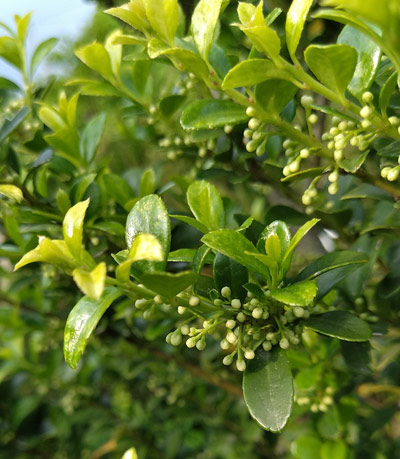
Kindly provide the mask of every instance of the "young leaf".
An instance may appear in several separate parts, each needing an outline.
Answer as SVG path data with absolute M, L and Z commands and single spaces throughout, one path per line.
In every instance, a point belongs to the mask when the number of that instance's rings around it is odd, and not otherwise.
M 285 70 L 278 69 L 272 62 L 266 59 L 248 59 L 238 64 L 229 71 L 222 82 L 222 89 L 229 89 L 239 87 L 248 87 L 270 79 L 281 79 L 292 80 L 293 78 L 290 74 L 285 72 Z
M 129 280 L 130 270 L 132 263 L 142 260 L 153 261 L 164 261 L 165 257 L 163 252 L 163 248 L 158 240 L 154 235 L 141 233 L 136 236 L 129 251 L 129 254 L 127 259 L 116 268 L 116 276 L 118 280 L 125 282 Z
M 192 212 L 198 221 L 204 225 L 211 231 L 223 228 L 225 223 L 225 215 L 222 200 L 218 191 L 213 185 L 205 181 L 194 181 L 189 187 L 187 191 L 187 202 Z
M 177 0 L 144 0 L 145 8 L 147 17 L 152 27 L 162 39 L 171 44 L 174 42 L 174 39 L 178 25 L 179 10 Z
M 291 412 L 293 400 L 293 383 L 291 371 L 284 351 L 275 346 L 272 351 L 266 352 L 260 348 L 257 350 L 255 358 L 248 363 L 243 379 L 243 391 L 245 402 L 252 417 L 265 429 L 274 432 L 280 432 L 286 424 Z
M 90 199 L 86 200 L 78 203 L 68 210 L 64 218 L 63 223 L 63 231 L 64 239 L 72 255 L 78 259 L 80 258 L 82 250 L 83 223 L 87 209 L 89 205 Z
M 310 45 L 306 50 L 304 54 L 305 60 L 311 70 L 322 83 L 339 95 L 344 96 L 345 91 L 353 77 L 357 62 L 357 52 L 353 47 L 342 44 L 335 44 L 333 45 Z
M 233 102 L 226 100 L 203 99 L 192 102 L 183 111 L 180 122 L 183 128 L 188 130 L 211 129 L 222 127 L 226 125 L 234 125 L 246 122 L 249 118 L 246 114 L 245 108 Z
M 289 9 L 287 14 L 285 30 L 286 34 L 286 40 L 288 49 L 291 56 L 295 57 L 296 50 L 299 43 L 306 19 L 313 2 L 313 0 L 294 0 L 291 5 Z
M 322 334 L 326 335 L 347 341 L 357 341 L 355 342 L 367 341 L 371 336 L 371 330 L 368 324 L 351 313 L 347 311 L 330 311 L 325 313 L 311 316 L 310 318 L 304 321 L 304 326 Z
M 209 52 L 211 47 L 222 5 L 227 2 L 223 0 L 200 0 L 195 9 L 192 18 L 192 24 L 191 24 L 194 41 L 199 52 L 203 59 L 207 61 Z
M 104 12 L 118 18 L 128 24 L 132 27 L 144 33 L 145 33 L 150 29 L 150 25 L 148 20 L 146 14 L 145 8 L 143 0 L 130 0 L 130 2 L 123 5 L 119 7 L 109 9 Z
M 16 39 L 6 36 L 2 36 L 4 37 L 0 37 L 0 57 L 7 61 L 10 64 L 16 67 L 21 70 L 23 65 L 23 59 L 21 55 L 21 52 Z
M 95 154 L 101 139 L 105 125 L 106 117 L 105 113 L 101 113 L 93 118 L 85 127 L 82 133 L 80 140 L 80 151 L 84 159 L 89 163 L 93 160 Z
M 379 96 L 379 106 L 383 115 L 386 116 L 387 108 L 391 98 L 395 90 L 397 84 L 397 80 L 398 76 L 397 72 L 394 72 L 387 80 L 383 86 L 382 87 Z
M 244 266 L 249 270 L 253 272 L 256 272 L 269 279 L 269 272 L 266 266 L 252 255 L 250 253 L 258 254 L 259 253 L 252 243 L 244 236 L 242 234 L 232 230 L 218 230 L 207 234 L 202 238 L 202 242 L 211 248 L 231 258 Z
M 6 197 L 14 200 L 18 202 L 19 203 L 21 202 L 23 198 L 23 194 L 21 190 L 17 187 L 14 185 L 4 184 L 0 184 L 0 195 L 6 196 Z
M 75 282 L 83 293 L 89 297 L 94 299 L 99 300 L 102 295 L 104 289 L 106 276 L 106 263 L 101 261 L 94 269 L 90 271 L 85 270 L 81 268 L 76 268 L 72 274 Z
M 291 236 L 289 230 L 286 223 L 277 220 L 268 225 L 262 232 L 257 243 L 257 249 L 262 253 L 266 253 L 266 242 L 270 235 L 275 235 L 278 237 L 280 245 L 280 254 L 276 261 L 281 262 L 290 244 Z
M 306 306 L 312 303 L 317 293 L 317 286 L 316 282 L 311 280 L 312 281 L 307 281 L 295 283 L 287 287 L 282 288 L 271 291 L 271 297 L 280 302 L 292 306 Z
M 133 207 L 128 216 L 126 226 L 126 239 L 129 249 L 137 235 L 141 233 L 152 234 L 157 238 L 161 245 L 163 251 L 164 257 L 162 262 L 137 262 L 136 266 L 141 271 L 150 271 L 154 270 L 161 271 L 165 270 L 170 244 L 170 224 L 167 210 L 162 200 L 156 195 L 152 194 L 141 198 Z
M 39 45 L 35 50 L 32 56 L 30 70 L 32 76 L 39 65 L 53 49 L 56 45 L 58 43 L 58 39 L 54 38 L 50 38 L 39 44 Z
M 216 286 L 219 292 L 223 287 L 228 286 L 231 290 L 233 300 L 234 299 L 239 299 L 242 301 L 246 298 L 247 292 L 242 286 L 248 282 L 248 272 L 246 268 L 232 259 L 220 253 L 215 256 L 213 268 L 214 279 Z
M 303 237 L 310 231 L 312 227 L 316 225 L 319 221 L 319 219 L 315 218 L 301 226 L 291 240 L 291 241 L 288 248 L 285 253 L 282 263 L 283 264 L 290 262 L 290 258 L 294 250 Z
M 87 66 L 101 75 L 105 79 L 109 81 L 114 81 L 113 71 L 110 57 L 103 45 L 97 42 L 95 42 L 80 48 L 75 51 L 75 55 Z
M 66 361 L 71 368 L 76 369 L 78 363 L 86 347 L 88 341 L 97 324 L 107 309 L 121 294 L 119 290 L 113 287 L 105 287 L 102 298 L 98 300 L 93 299 L 86 296 L 80 299 L 71 311 L 68 317 L 64 333 L 64 356 Z
M 144 274 L 140 277 L 140 281 L 149 289 L 161 295 L 170 299 L 174 297 L 196 281 L 197 276 L 194 272 L 188 271 L 183 271 L 178 273 L 158 272 L 149 272 Z
M 338 38 L 337 43 L 351 46 L 356 49 L 358 56 L 357 63 L 353 77 L 348 86 L 348 89 L 355 97 L 360 98 L 365 91 L 369 89 L 374 80 L 381 57 L 382 52 L 378 46 L 368 37 L 355 28 L 346 25 L 342 30 Z
M 257 85 L 255 91 L 255 96 L 257 101 L 262 107 L 264 111 L 270 116 L 277 116 L 285 107 L 293 97 L 297 91 L 297 89 L 293 84 L 288 81 L 280 79 L 271 79 Z
M 368 257 L 363 253 L 348 250 L 342 251 L 332 252 L 322 256 L 304 268 L 295 278 L 294 283 L 308 279 L 313 279 L 329 271 L 350 265 L 362 264 L 368 262 Z

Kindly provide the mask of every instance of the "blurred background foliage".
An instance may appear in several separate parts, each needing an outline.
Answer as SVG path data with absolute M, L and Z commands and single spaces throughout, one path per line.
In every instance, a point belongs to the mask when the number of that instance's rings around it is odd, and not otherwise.
M 175 349 L 165 343 L 165 336 L 173 327 L 175 319 L 155 313 L 144 320 L 125 299 L 110 309 L 102 320 L 77 371 L 71 370 L 63 360 L 61 345 L 67 315 L 80 296 L 73 282 L 49 266 L 37 265 L 12 275 L 12 264 L 36 244 L 38 233 L 59 237 L 55 197 L 61 187 L 72 202 L 77 201 L 77 189 L 88 174 L 71 180 L 65 163 L 54 161 L 44 170 L 36 160 L 48 150 L 43 138 L 43 126 L 35 114 L 16 133 L 12 143 L 1 150 L 1 163 L 16 176 L 22 172 L 33 179 L 34 194 L 27 193 L 32 205 L 18 211 L 12 206 L 2 206 L 0 307 L 0 459 L 120 458 L 131 446 L 136 447 L 139 459 L 172 458 L 223 459 L 281 458 L 318 459 L 323 452 L 323 459 L 369 458 L 380 459 L 400 457 L 400 421 L 398 410 L 400 367 L 397 359 L 400 351 L 399 331 L 374 340 L 371 361 L 365 361 L 364 343 L 341 350 L 339 341 L 311 336 L 305 350 L 288 351 L 292 367 L 296 369 L 297 404 L 292 418 L 282 434 L 276 435 L 264 431 L 250 418 L 241 396 L 240 377 L 235 371 L 221 367 L 218 342 L 211 343 L 202 353 L 183 348 Z M 91 212 L 100 216 L 103 228 L 98 223 L 88 229 L 88 249 L 95 255 L 125 248 L 121 226 L 125 224 L 126 210 L 118 203 L 119 193 L 138 194 L 141 175 L 148 167 L 154 168 L 158 193 L 164 191 L 169 207 L 181 212 L 186 181 L 182 176 L 197 160 L 197 146 L 187 148 L 179 161 L 171 161 L 159 144 L 168 135 L 182 140 L 184 136 L 175 115 L 151 123 L 147 114 L 138 114 L 135 107 L 122 97 L 80 97 L 77 124 L 79 131 L 99 112 L 107 113 L 107 121 L 94 172 L 109 181 L 89 180 L 80 197 L 92 197 Z M 218 143 L 209 137 L 202 142 L 216 149 L 218 159 L 208 167 L 201 164 L 197 177 L 218 181 L 230 218 L 244 210 L 261 221 L 278 219 L 283 205 L 296 201 L 296 193 L 286 196 L 279 181 L 272 178 L 266 183 L 257 177 L 256 161 L 250 169 L 237 157 L 237 150 L 219 132 Z M 102 13 L 102 9 L 123 3 L 116 0 L 104 0 L 95 5 L 96 12 L 77 39 L 55 50 L 35 86 L 34 99 L 56 104 L 61 88 L 71 95 L 76 88 L 65 83 L 78 78 L 92 78 L 94 74 L 73 55 L 73 50 L 94 40 L 102 41 L 116 28 L 124 28 L 120 22 Z M 190 84 L 170 65 L 142 60 L 130 61 L 125 53 L 127 73 L 134 69 L 150 106 L 166 95 L 184 94 Z M 228 56 L 234 63 L 243 51 L 241 34 L 228 26 L 234 21 L 237 2 L 233 1 L 224 15 L 219 41 L 228 51 Z M 171 248 L 196 247 L 200 234 L 186 225 L 175 223 Z M 309 23 L 303 41 L 308 42 L 320 36 L 328 42 L 339 33 L 337 24 L 315 21 Z M 391 319 L 390 305 L 398 305 L 399 293 L 396 289 L 389 299 L 378 295 L 383 326 Z M 19 93 L 0 88 L 0 102 L 3 110 L 18 110 Z M 298 265 L 322 252 L 322 243 L 317 239 L 304 247 Z M 348 301 L 366 294 L 361 283 L 355 293 L 352 285 L 342 286 Z M 399 242 L 394 238 L 379 249 L 385 253 L 400 254 Z M 268 9 L 279 7 L 285 10 L 290 1 L 266 1 Z M 317 407 L 333 396 L 336 404 L 310 412 L 310 403 Z M 375 247 L 373 238 L 365 237 L 360 243 L 367 252 Z M 181 4 L 188 18 L 196 2 L 183 0 Z M 288 223 L 297 224 L 306 216 L 293 210 Z M 349 221 L 343 204 L 336 203 L 345 223 Z M 53 77 L 51 69 L 63 68 L 61 76 Z M 239 130 L 231 136 L 240 143 L 242 136 Z M 25 224 L 18 229 L 17 219 L 22 215 Z M 278 30 L 283 29 L 283 17 L 277 20 Z M 171 182 L 178 184 L 177 191 L 171 190 Z M 396 256 L 387 261 L 395 266 Z M 111 219 L 113 227 L 103 224 Z

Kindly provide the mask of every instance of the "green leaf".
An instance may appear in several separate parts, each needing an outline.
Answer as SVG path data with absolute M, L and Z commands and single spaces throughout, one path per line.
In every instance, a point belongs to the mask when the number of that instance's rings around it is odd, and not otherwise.
M 99 300 L 102 295 L 105 286 L 106 272 L 106 262 L 100 262 L 94 269 L 90 271 L 85 270 L 81 268 L 77 268 L 73 271 L 72 275 L 75 282 L 83 293 L 89 297 L 94 299 Z
M 69 209 L 64 218 L 63 223 L 63 231 L 64 239 L 72 255 L 78 259 L 80 259 L 82 251 L 83 223 L 87 209 L 89 205 L 90 199 L 86 200 L 78 203 Z
M 6 196 L 6 197 L 14 200 L 18 202 L 19 203 L 21 202 L 23 198 L 23 194 L 21 190 L 17 187 L 14 185 L 4 184 L 0 184 L 0 195 Z
M 206 226 L 211 231 L 223 228 L 225 223 L 225 215 L 222 200 L 218 191 L 213 185 L 205 181 L 194 181 L 189 187 L 186 195 L 188 204 L 193 214 L 199 222 Z
M 256 351 L 256 357 L 248 363 L 243 379 L 243 390 L 245 402 L 252 417 L 265 429 L 274 432 L 280 432 L 286 424 L 291 413 L 293 397 L 293 384 L 291 371 L 284 351 L 275 346 L 272 351 L 266 352 L 260 348 Z
M 357 342 L 341 341 L 341 352 L 348 368 L 350 369 L 350 371 L 366 375 L 371 372 L 369 366 L 371 358 L 371 346 L 369 342 Z
M 204 234 L 206 234 L 208 231 L 207 227 L 202 223 L 191 217 L 183 215 L 179 215 L 173 214 L 175 215 L 170 215 L 170 217 L 178 220 L 190 225 L 196 229 Z
M 394 93 L 396 88 L 398 75 L 395 71 L 387 80 L 383 86 L 382 87 L 379 96 L 379 106 L 383 115 L 386 116 L 387 108 L 391 98 Z
M 2 36 L 4 37 L 0 37 L 0 58 L 2 58 L 12 65 L 18 68 L 18 69 L 22 69 L 23 65 L 23 60 L 20 49 L 16 40 L 13 38 L 6 36 Z
M 162 99 L 161 100 L 159 104 L 159 109 L 162 114 L 167 117 L 171 117 L 177 110 L 181 108 L 186 99 L 186 96 L 182 95 L 178 95 L 174 94 L 176 95 L 167 96 Z
M 291 241 L 288 248 L 285 253 L 282 263 L 284 266 L 285 262 L 290 264 L 291 255 L 298 244 L 301 240 L 311 229 L 314 226 L 319 222 L 319 219 L 315 218 L 301 226 L 291 240 Z
M 353 77 L 357 62 L 357 52 L 353 47 L 342 44 L 334 44 L 332 45 L 310 45 L 306 50 L 304 54 L 305 60 L 311 70 L 322 83 L 342 97 Z
M 371 150 L 367 150 L 363 152 L 356 152 L 356 154 L 351 158 L 347 158 L 339 160 L 338 163 L 339 167 L 349 173 L 355 174 L 358 171 L 365 161 L 370 151 Z
M 154 193 L 156 188 L 156 179 L 154 171 L 152 168 L 150 168 L 145 170 L 141 178 L 139 188 L 139 196 L 142 197 Z
M 303 322 L 304 326 L 322 334 L 340 339 L 342 340 L 360 342 L 369 340 L 371 336 L 371 330 L 368 324 L 351 313 L 347 311 L 330 311 L 325 313 L 311 316 L 311 317 Z
M 213 129 L 226 126 L 224 125 L 234 125 L 246 122 L 249 118 L 246 114 L 245 108 L 229 100 L 224 100 L 205 99 L 195 101 L 189 104 L 184 110 L 181 117 L 181 124 L 183 128 L 188 130 L 201 129 Z
M 108 14 L 118 18 L 130 25 L 132 27 L 144 33 L 150 29 L 150 25 L 148 20 L 146 14 L 145 8 L 143 0 L 130 0 L 130 2 L 125 4 L 120 7 L 112 8 L 105 11 Z
M 296 52 L 308 13 L 313 3 L 313 0 L 294 0 L 291 5 L 287 14 L 285 30 L 286 34 L 286 40 L 288 49 L 291 56 L 294 57 Z
M 342 440 L 337 439 L 333 441 L 327 441 L 322 444 L 320 452 L 320 459 L 347 459 L 350 452 L 346 445 Z
M 168 260 L 168 261 L 175 262 L 183 262 L 192 263 L 197 251 L 196 249 L 179 249 L 169 253 Z M 213 262 L 213 258 L 212 254 L 208 254 L 205 261 L 206 264 L 210 264 Z
M 225 2 L 222 0 L 200 0 L 193 13 L 191 26 L 193 35 L 194 41 L 199 52 L 203 59 L 207 61 L 217 25 L 219 16 L 221 11 L 221 7 Z
M 364 183 L 354 188 L 341 196 L 340 200 L 357 199 L 363 199 L 368 198 L 372 199 L 379 200 L 393 201 L 393 197 L 388 193 L 380 188 L 373 185 L 366 183 Z
M 164 261 L 165 257 L 162 246 L 158 240 L 154 235 L 142 233 L 136 236 L 131 246 L 127 259 L 117 267 L 116 274 L 117 279 L 123 282 L 127 282 L 129 279 L 131 265 L 135 262 L 143 260 L 150 261 Z
M 313 279 L 329 271 L 350 265 L 363 264 L 368 262 L 368 258 L 365 254 L 354 251 L 347 250 L 343 251 L 332 252 L 322 256 L 303 269 L 295 278 L 294 283 L 308 279 Z
M 86 347 L 88 341 L 92 333 L 103 315 L 108 308 L 121 294 L 119 290 L 113 287 L 106 287 L 101 300 L 95 300 L 86 296 L 80 299 L 71 311 L 68 317 L 64 333 L 64 356 L 66 361 L 71 368 L 76 369 L 78 363 Z
M 28 107 L 24 107 L 10 120 L 6 119 L 0 129 L 0 143 L 2 143 L 8 135 L 16 129 L 24 120 L 30 112 L 30 110 Z
M 286 252 L 290 245 L 291 237 L 289 230 L 285 222 L 277 220 L 268 225 L 262 232 L 257 243 L 257 249 L 262 253 L 266 253 L 266 242 L 268 238 L 272 235 L 277 235 L 280 245 L 280 254 L 276 261 L 281 262 Z
M 218 252 L 214 260 L 213 269 L 213 275 L 216 286 L 219 292 L 223 287 L 228 286 L 231 290 L 233 300 L 234 299 L 239 299 L 242 301 L 246 298 L 247 292 L 243 286 L 248 282 L 248 272 L 245 267 L 234 260 Z
M 270 61 L 265 59 L 248 59 L 238 64 L 229 71 L 222 83 L 222 89 L 229 89 L 239 87 L 248 87 L 270 79 L 282 79 L 292 81 L 293 77 L 287 72 L 285 70 L 279 69 Z
M 109 81 L 114 81 L 114 77 L 110 57 L 107 51 L 103 45 L 97 42 L 92 43 L 80 48 L 75 51 L 75 55 L 87 66 L 101 75 L 105 79 Z
M 321 442 L 315 435 L 304 435 L 300 436 L 292 443 L 291 447 L 291 451 L 293 455 L 296 459 L 321 459 L 320 452 L 321 446 Z
M 209 253 L 211 252 L 210 248 L 205 245 L 203 245 L 197 249 L 195 254 L 193 258 L 192 268 L 195 273 L 199 276 L 201 276 L 200 275 L 208 256 L 213 254 Z
M 147 17 L 152 27 L 162 39 L 171 44 L 174 42 L 174 38 L 178 27 L 179 10 L 177 0 L 144 0 L 145 8 Z
M 269 116 L 277 116 L 284 108 L 293 97 L 297 91 L 297 88 L 291 83 L 285 80 L 277 79 L 271 79 L 257 85 L 255 89 L 255 97 L 257 101 L 262 107 L 264 112 Z
M 17 84 L 10 80 L 6 78 L 2 77 L 0 77 L 0 89 L 14 91 L 20 91 L 20 87 Z
M 162 271 L 165 269 L 170 245 L 170 224 L 167 210 L 161 198 L 153 194 L 141 198 L 133 207 L 128 216 L 126 226 L 126 239 L 128 247 L 130 248 L 136 236 L 141 233 L 152 234 L 157 238 L 161 245 L 164 256 L 164 262 L 137 262 L 135 266 L 141 271 L 154 271 L 152 270 Z
M 148 288 L 161 295 L 170 299 L 174 297 L 196 281 L 197 276 L 194 272 L 188 271 L 184 271 L 175 274 L 166 272 L 149 272 L 144 274 L 140 277 L 140 281 Z
M 249 270 L 260 274 L 269 279 L 269 272 L 267 267 L 262 262 L 258 260 L 252 255 L 245 253 L 248 252 L 257 254 L 259 253 L 252 243 L 244 236 L 242 234 L 232 230 L 218 230 L 207 234 L 201 239 L 204 244 L 217 251 L 231 258 L 244 266 Z
M 319 176 L 323 174 L 326 168 L 324 167 L 315 167 L 317 168 L 312 168 L 298 171 L 298 172 L 289 175 L 282 178 L 280 182 L 292 182 L 306 179 L 307 178 L 313 178 Z
M 85 160 L 89 163 L 93 160 L 95 154 L 100 142 L 103 132 L 105 124 L 106 118 L 105 113 L 101 113 L 93 118 L 85 127 L 82 133 L 80 140 L 80 150 L 81 154 Z
M 356 49 L 358 56 L 357 63 L 353 77 L 348 86 L 348 90 L 356 97 L 360 99 L 363 93 L 370 88 L 374 80 L 382 54 L 380 48 L 367 36 L 358 30 L 350 26 L 345 26 L 339 36 L 337 42 L 339 44 L 343 44 L 351 46 Z
M 295 283 L 287 287 L 282 288 L 271 291 L 271 297 L 280 302 L 292 306 L 306 306 L 310 304 L 314 299 L 317 293 L 317 285 L 315 281 L 304 281 Z
M 58 42 L 58 39 L 54 38 L 50 38 L 39 44 L 39 45 L 35 50 L 32 56 L 30 68 L 31 75 L 33 75 L 35 71 L 39 65 L 48 55 L 54 48 Z

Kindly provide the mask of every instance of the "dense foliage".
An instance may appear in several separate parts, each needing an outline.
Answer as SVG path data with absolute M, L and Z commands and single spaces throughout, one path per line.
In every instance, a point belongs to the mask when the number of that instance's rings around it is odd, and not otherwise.
M 29 57 L 25 51 L 30 15 L 16 17 L 14 29 L 0 23 L 5 35 L 0 38 L 0 57 L 20 71 L 23 85 L 1 77 L 0 178 L 2 238 L 1 245 L 0 338 L 0 457 L 69 458 L 84 457 L 164 458 L 391 458 L 400 455 L 398 403 L 399 390 L 399 256 L 400 88 L 400 4 L 396 1 L 325 0 L 314 6 L 312 0 L 293 0 L 285 12 L 271 3 L 231 2 L 227 0 L 201 0 L 195 5 L 169 0 L 132 0 L 127 4 L 110 8 L 98 18 L 104 38 L 76 47 L 76 68 L 62 80 L 37 81 L 35 71 L 56 45 L 56 39 L 45 40 Z

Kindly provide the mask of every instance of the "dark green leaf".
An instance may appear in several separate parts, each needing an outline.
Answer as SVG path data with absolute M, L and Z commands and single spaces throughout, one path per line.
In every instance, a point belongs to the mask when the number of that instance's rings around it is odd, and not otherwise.
M 240 233 L 232 230 L 218 230 L 207 234 L 202 238 L 202 242 L 211 248 L 233 259 L 244 266 L 252 272 L 256 272 L 269 279 L 269 272 L 267 267 L 253 256 L 246 253 L 247 252 L 258 253 L 257 249 L 254 246 L 247 238 Z
M 354 315 L 347 311 L 330 311 L 325 313 L 311 316 L 310 318 L 304 321 L 304 326 L 322 334 L 337 338 L 342 340 L 359 342 L 366 341 L 371 337 L 371 330 L 368 324 Z
M 215 256 L 213 268 L 214 279 L 216 286 L 219 292 L 223 287 L 228 286 L 231 290 L 233 300 L 234 299 L 239 299 L 242 301 L 246 298 L 247 292 L 243 286 L 248 282 L 248 272 L 245 267 L 234 260 L 220 253 Z
M 265 112 L 270 116 L 278 115 L 293 97 L 297 91 L 297 88 L 291 83 L 287 81 L 279 79 L 271 79 L 257 85 L 255 91 L 255 96 L 257 101 L 262 107 Z
M 28 107 L 24 107 L 10 120 L 6 119 L 0 129 L 0 143 L 2 143 L 7 136 L 21 124 L 30 112 L 30 110 Z
M 181 124 L 184 129 L 192 130 L 197 129 L 213 129 L 225 126 L 226 125 L 234 125 L 245 122 L 249 119 L 246 113 L 245 108 L 233 102 L 226 100 L 221 100 L 206 99 L 202 100 L 198 100 L 191 103 L 186 107 L 181 116 Z
M 387 80 L 383 86 L 382 87 L 379 96 L 379 106 L 381 110 L 382 114 L 386 115 L 387 108 L 391 98 L 394 93 L 396 88 L 398 75 L 395 71 Z
M 293 395 L 293 384 L 291 371 L 284 351 L 276 347 L 272 351 L 266 352 L 260 348 L 257 350 L 255 359 L 249 362 L 243 378 L 243 390 L 245 402 L 253 418 L 264 428 L 273 432 L 278 432 L 282 430 L 291 414 Z
M 80 140 L 80 151 L 84 159 L 89 163 L 91 162 L 99 145 L 104 128 L 106 117 L 105 113 L 101 113 L 93 118 L 85 127 L 82 133 Z
M 317 259 L 302 270 L 301 273 L 296 276 L 294 282 L 297 282 L 308 279 L 313 279 L 329 271 L 350 265 L 356 265 L 368 262 L 368 257 L 363 253 L 347 250 L 349 251 L 341 251 L 329 253 Z
M 344 359 L 349 369 L 354 372 L 364 374 L 369 374 L 371 370 L 370 371 L 369 367 L 371 356 L 370 354 L 371 350 L 371 345 L 367 342 L 357 342 L 341 341 L 341 345 L 342 353 Z
M 170 215 L 170 217 L 178 220 L 190 225 L 196 229 L 204 234 L 208 232 L 208 230 L 206 226 L 202 223 L 191 217 L 184 215 L 179 215 L 173 214 L 175 215 Z
M 340 199 L 342 200 L 355 199 L 361 199 L 368 198 L 372 199 L 379 200 L 393 201 L 393 197 L 388 193 L 380 188 L 373 185 L 366 183 L 360 185 L 344 194 Z

